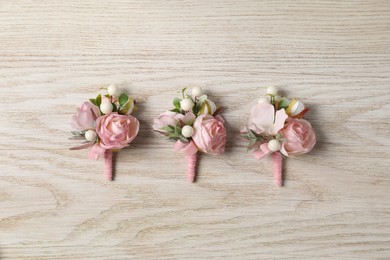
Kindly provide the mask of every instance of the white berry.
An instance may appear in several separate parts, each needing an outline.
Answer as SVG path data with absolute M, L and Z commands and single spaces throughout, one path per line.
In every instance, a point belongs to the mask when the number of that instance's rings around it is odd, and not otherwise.
M 95 131 L 93 130 L 89 130 L 85 132 L 85 139 L 90 142 L 95 141 L 97 137 L 97 135 Z
M 103 114 L 110 114 L 108 113 L 112 112 L 113 108 L 113 105 L 109 102 L 102 102 L 100 106 L 100 109 Z
M 190 99 L 184 99 L 180 102 L 180 106 L 182 110 L 186 111 L 190 111 L 194 105 L 193 101 Z
M 268 148 L 271 152 L 275 152 L 279 150 L 280 150 L 281 146 L 280 142 L 278 140 L 272 139 L 274 140 L 270 140 L 268 143 Z
M 270 103 L 270 101 L 269 96 L 263 96 L 265 97 L 260 97 L 258 101 L 258 104 L 266 103 Z
M 115 97 L 119 97 L 121 93 L 121 91 L 119 87 L 115 85 L 109 85 L 107 89 L 108 94 Z
M 194 132 L 194 131 L 193 127 L 189 126 L 190 125 L 186 125 L 182 128 L 181 132 L 184 137 L 188 138 L 193 136 Z
M 192 88 L 192 94 L 194 97 L 198 97 L 202 96 L 203 92 L 201 87 L 197 86 L 196 86 Z
M 266 93 L 266 94 L 275 96 L 275 94 L 276 96 L 278 91 L 277 88 L 274 86 L 269 86 L 268 88 L 267 86 Z

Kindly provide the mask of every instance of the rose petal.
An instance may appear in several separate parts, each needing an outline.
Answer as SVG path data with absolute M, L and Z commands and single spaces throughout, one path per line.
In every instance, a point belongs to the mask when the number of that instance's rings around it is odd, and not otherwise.
M 271 133 L 272 128 L 274 123 L 274 116 L 275 110 L 273 105 L 266 103 L 256 104 L 252 109 L 251 114 L 251 122 L 254 126 L 267 134 Z
M 284 109 L 281 109 L 277 111 L 275 116 L 275 120 L 273 128 L 272 134 L 276 134 L 277 133 L 284 127 L 285 123 L 285 121 L 288 117 Z

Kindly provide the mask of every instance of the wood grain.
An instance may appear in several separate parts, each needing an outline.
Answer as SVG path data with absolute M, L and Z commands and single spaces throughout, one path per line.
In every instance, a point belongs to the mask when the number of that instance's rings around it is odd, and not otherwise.
M 7 259 L 282 259 L 390 259 L 390 176 L 388 172 L 390 153 L 390 1 L 262 1 L 248 0 L 184 1 L 4 0 L 0 4 L 0 181 L 0 259 Z M 312 108 L 308 118 L 316 129 L 318 143 L 313 153 L 285 162 L 286 187 L 280 188 L 273 186 L 272 160 L 255 161 L 246 151 L 245 143 L 238 138 L 238 131 L 244 126 L 250 108 L 268 85 L 275 85 L 288 95 L 299 97 Z M 137 115 L 142 124 L 139 137 L 116 158 L 117 173 L 115 182 L 105 182 L 102 161 L 88 161 L 85 151 L 69 151 L 69 120 L 77 105 L 98 93 L 100 87 L 111 83 L 122 84 L 141 103 Z M 226 154 L 219 157 L 201 156 L 198 183 L 192 184 L 185 182 L 185 159 L 171 150 L 173 146 L 151 130 L 153 117 L 170 107 L 171 100 L 182 86 L 201 85 L 213 99 L 227 108 L 223 115 L 227 121 L 229 140 Z

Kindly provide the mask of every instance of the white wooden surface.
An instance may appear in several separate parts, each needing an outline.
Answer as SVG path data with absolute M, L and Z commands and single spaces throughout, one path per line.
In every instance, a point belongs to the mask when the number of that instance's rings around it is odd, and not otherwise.
M 227 0 L 205 1 L 105 1 L 1 0 L 0 5 L 0 228 L 0 259 L 7 259 L 244 259 L 316 259 L 323 258 L 346 259 L 390 259 L 390 177 L 389 173 L 390 141 L 390 1 L 233 1 Z M 308 116 L 318 134 L 318 144 L 311 154 L 285 162 L 286 186 L 280 189 L 273 185 L 271 160 L 256 161 L 246 152 L 245 145 L 238 137 L 238 131 L 245 124 L 250 108 L 268 85 L 276 85 L 290 96 L 299 97 L 312 108 Z M 139 136 L 131 147 L 118 154 L 116 181 L 104 181 L 103 161 L 88 161 L 85 151 L 68 151 L 75 143 L 68 140 L 70 128 L 68 122 L 77 105 L 98 93 L 100 87 L 110 83 L 123 84 L 140 103 L 137 115 L 142 124 Z M 182 156 L 173 152 L 171 143 L 152 131 L 152 118 L 170 107 L 171 100 L 182 86 L 201 85 L 220 104 L 227 107 L 223 115 L 227 121 L 229 140 L 226 154 L 219 157 L 201 156 L 198 183 L 192 184 L 185 182 L 185 162 Z

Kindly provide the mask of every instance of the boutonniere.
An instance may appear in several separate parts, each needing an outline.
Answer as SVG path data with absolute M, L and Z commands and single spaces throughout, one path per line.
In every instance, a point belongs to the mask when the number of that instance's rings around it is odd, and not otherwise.
M 270 86 L 267 90 L 267 95 L 260 98 L 257 104 L 252 108 L 248 127 L 242 131 L 242 136 L 249 141 L 248 150 L 252 150 L 255 158 L 260 159 L 268 155 L 273 156 L 274 168 L 274 178 L 275 182 L 278 186 L 282 186 L 282 159 L 289 157 L 293 158 L 302 154 L 310 152 L 313 148 L 316 142 L 315 134 L 310 123 L 302 117 L 310 110 L 298 99 L 290 99 L 278 95 L 277 89 Z
M 130 114 L 135 110 L 136 103 L 133 98 L 122 92 L 118 86 L 110 85 L 107 89 L 107 94 L 100 94 L 95 98 L 85 102 L 78 108 L 76 114 L 72 116 L 71 124 L 75 131 L 72 131 L 73 139 L 84 140 L 84 144 L 69 149 L 74 150 L 85 149 L 89 148 L 88 158 L 96 160 L 100 157 L 104 155 L 105 161 L 105 175 L 108 180 L 113 180 L 112 168 L 113 152 L 116 152 L 129 145 L 137 135 L 139 130 L 139 120 Z
M 224 125 L 224 121 L 220 114 L 221 109 L 205 95 L 200 87 L 193 87 L 190 95 L 186 93 L 186 88 L 183 89 L 181 98 L 176 97 L 173 101 L 173 108 L 161 114 L 154 120 L 153 129 L 158 132 L 166 136 L 170 139 L 175 141 L 174 150 L 183 152 L 187 160 L 187 180 L 191 182 L 195 182 L 197 154 L 201 152 L 214 155 L 218 155 L 223 153 L 225 149 L 226 139 L 226 130 Z

